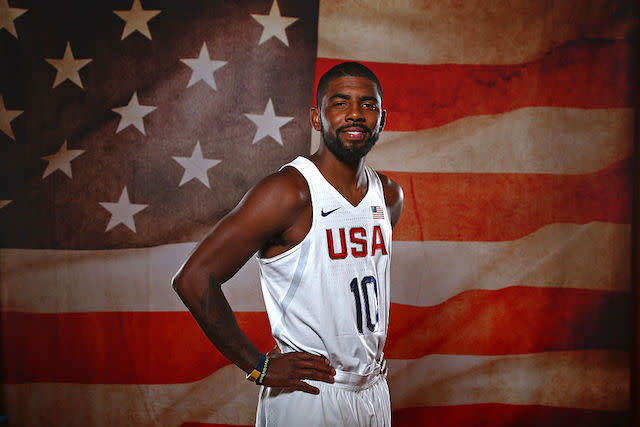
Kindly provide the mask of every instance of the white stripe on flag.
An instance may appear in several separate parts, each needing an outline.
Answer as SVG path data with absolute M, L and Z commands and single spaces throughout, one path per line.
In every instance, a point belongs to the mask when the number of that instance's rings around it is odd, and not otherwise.
M 521 239 L 504 242 L 394 242 L 394 254 L 391 275 L 392 284 L 391 293 L 393 302 L 418 306 L 434 306 L 462 292 L 470 290 L 494 290 L 512 286 L 575 288 L 610 291 L 630 291 L 631 276 L 629 258 L 631 243 L 630 226 L 596 222 L 583 225 L 565 224 L 551 224 Z M 415 278 L 419 278 L 420 286 L 414 286 Z
M 626 14 L 626 20 L 621 19 L 617 4 L 608 0 L 591 0 L 578 4 L 571 0 L 560 0 L 552 2 L 534 2 L 527 0 L 475 2 L 442 1 L 425 3 L 421 0 L 393 1 L 321 0 L 319 18 L 318 58 L 348 58 L 352 60 L 420 64 L 508 64 L 525 62 L 537 58 L 565 41 L 581 38 L 604 39 L 622 39 L 633 29 L 632 14 Z
M 415 242 L 395 241 L 392 265 L 392 302 L 420 306 L 434 306 L 468 289 L 499 289 L 510 286 L 562 287 L 617 291 L 630 291 L 630 267 L 628 257 L 630 249 L 630 226 L 595 222 L 583 225 L 556 224 L 545 227 L 522 239 L 504 242 Z M 183 311 L 187 310 L 170 286 L 171 277 L 193 248 L 193 242 L 151 248 L 98 251 L 0 249 L 0 279 L 3 311 L 48 312 L 132 311 Z M 253 259 L 222 287 L 234 311 L 264 311 L 257 262 Z
M 625 352 L 594 350 L 555 352 L 500 356 L 430 355 L 414 360 L 389 360 L 391 400 L 395 409 L 417 406 L 461 405 L 485 403 L 501 403 L 517 405 L 538 405 L 560 407 L 617 411 L 629 409 L 629 354 Z
M 598 109 L 592 110 L 565 108 L 531 107 L 500 114 L 467 117 L 440 127 L 412 132 L 383 131 L 378 142 L 367 157 L 367 164 L 375 170 L 403 172 L 450 172 L 584 174 L 595 172 L 632 155 L 634 124 L 634 114 L 632 109 Z M 311 152 L 316 152 L 320 142 L 320 133 L 314 131 L 312 135 Z

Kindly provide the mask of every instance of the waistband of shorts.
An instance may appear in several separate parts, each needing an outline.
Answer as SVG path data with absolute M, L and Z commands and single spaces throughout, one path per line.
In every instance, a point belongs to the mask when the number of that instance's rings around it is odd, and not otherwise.
M 360 374 L 352 372 L 342 371 L 336 369 L 336 374 L 334 377 L 334 383 L 329 385 L 353 389 L 365 389 L 372 385 L 382 377 L 386 378 L 387 371 L 386 360 L 383 359 L 381 362 L 376 363 L 373 371 L 367 374 Z

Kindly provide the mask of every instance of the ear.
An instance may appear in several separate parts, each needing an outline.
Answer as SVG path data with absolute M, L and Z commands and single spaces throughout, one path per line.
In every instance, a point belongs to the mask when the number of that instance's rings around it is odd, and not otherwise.
M 311 107 L 310 112 L 310 123 L 313 128 L 314 129 L 318 131 L 322 130 L 321 129 L 320 115 L 320 111 L 319 107 Z
M 379 127 L 378 131 L 381 132 L 382 132 L 384 127 L 386 123 L 386 119 L 387 113 L 385 109 L 384 108 L 381 112 L 381 118 Z

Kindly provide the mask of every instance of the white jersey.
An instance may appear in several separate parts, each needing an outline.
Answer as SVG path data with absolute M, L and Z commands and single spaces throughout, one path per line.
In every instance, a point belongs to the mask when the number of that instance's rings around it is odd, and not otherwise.
M 282 352 L 303 351 L 327 357 L 337 371 L 365 375 L 372 373 L 382 360 L 388 327 L 390 284 L 390 264 L 392 233 L 389 213 L 386 207 L 382 184 L 376 172 L 365 166 L 368 189 L 366 195 L 357 206 L 353 206 L 326 180 L 310 160 L 300 157 L 286 165 L 296 168 L 305 178 L 309 187 L 313 212 L 311 228 L 301 243 L 283 253 L 271 258 L 259 258 L 261 285 L 273 335 Z

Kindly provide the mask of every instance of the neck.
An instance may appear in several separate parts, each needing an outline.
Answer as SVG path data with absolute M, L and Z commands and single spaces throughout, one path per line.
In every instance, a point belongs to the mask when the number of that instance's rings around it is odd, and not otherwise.
M 319 150 L 309 158 L 311 160 L 329 183 L 341 193 L 344 197 L 355 205 L 363 198 L 366 193 L 368 186 L 367 178 L 364 172 L 364 168 L 366 156 L 361 158 L 355 163 L 347 163 L 340 160 L 322 143 Z

